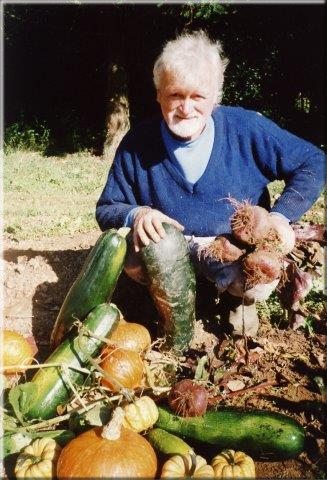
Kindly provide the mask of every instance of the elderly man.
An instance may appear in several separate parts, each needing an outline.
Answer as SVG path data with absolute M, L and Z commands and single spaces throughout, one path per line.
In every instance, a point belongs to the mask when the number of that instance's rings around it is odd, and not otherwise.
M 282 223 L 281 236 L 287 236 L 290 246 L 295 237 L 289 223 L 297 220 L 310 208 L 321 192 L 323 185 L 324 153 L 308 142 L 281 128 L 259 113 L 238 107 L 229 107 L 221 105 L 224 76 L 227 60 L 223 58 L 220 42 L 211 41 L 203 31 L 181 35 L 166 44 L 154 65 L 154 82 L 162 115 L 144 122 L 128 132 L 118 148 L 107 181 L 96 208 L 96 218 L 102 230 L 112 227 L 130 226 L 133 233 L 133 243 L 125 269 L 130 276 L 140 282 L 144 281 L 139 253 L 140 248 L 151 241 L 158 242 L 166 235 L 161 223 L 166 222 L 181 230 L 189 241 L 191 257 L 197 272 L 216 284 L 219 292 L 228 291 L 239 273 L 233 264 L 207 261 L 197 255 L 198 248 L 218 235 L 231 232 L 230 218 L 234 210 L 229 198 L 265 207 L 275 220 L 276 228 Z M 256 335 L 258 324 L 254 301 L 269 296 L 276 284 L 259 286 L 253 291 L 238 294 L 232 288 L 229 297 L 229 322 L 237 335 L 245 325 L 245 334 Z M 285 187 L 280 197 L 271 208 L 267 184 L 276 179 L 285 180 Z M 242 304 L 241 296 L 245 298 L 246 307 Z

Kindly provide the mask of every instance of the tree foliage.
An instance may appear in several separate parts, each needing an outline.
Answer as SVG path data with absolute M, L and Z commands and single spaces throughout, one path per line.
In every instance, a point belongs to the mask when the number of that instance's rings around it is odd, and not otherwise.
M 261 111 L 292 131 L 320 145 L 324 140 L 323 122 L 324 114 L 324 42 L 323 5 L 247 5 L 222 4 L 215 2 L 196 1 L 173 4 L 163 2 L 156 4 L 80 4 L 8 4 L 4 6 L 5 124 L 17 123 L 22 114 L 29 124 L 35 117 L 50 128 L 53 144 L 66 149 L 72 132 L 81 138 L 89 139 L 87 145 L 101 149 L 105 134 L 106 98 L 109 83 L 108 70 L 114 61 L 126 71 L 127 91 L 129 101 L 130 119 L 132 124 L 158 111 L 152 80 L 152 65 L 164 42 L 183 30 L 206 29 L 212 38 L 220 39 L 230 62 L 226 72 L 224 103 L 237 105 Z

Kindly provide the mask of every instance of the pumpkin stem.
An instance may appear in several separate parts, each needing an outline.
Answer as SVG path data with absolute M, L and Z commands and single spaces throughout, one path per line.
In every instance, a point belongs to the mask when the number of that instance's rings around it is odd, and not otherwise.
M 121 407 L 117 407 L 114 411 L 111 419 L 108 424 L 104 426 L 101 435 L 104 438 L 108 440 L 117 440 L 120 438 L 122 425 L 124 418 L 125 414 L 123 409 Z

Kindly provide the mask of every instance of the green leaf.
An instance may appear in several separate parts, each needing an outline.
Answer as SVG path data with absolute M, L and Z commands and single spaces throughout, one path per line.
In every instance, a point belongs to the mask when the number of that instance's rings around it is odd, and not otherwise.
M 25 383 L 14 387 L 9 391 L 8 400 L 13 409 L 14 413 L 21 424 L 24 424 L 24 415 L 29 409 L 33 403 L 34 398 L 36 393 L 36 386 L 31 382 L 27 382 Z
M 205 367 L 206 364 L 208 359 L 207 354 L 199 359 L 196 369 L 194 377 L 195 380 L 207 380 L 209 376 L 209 374 Z

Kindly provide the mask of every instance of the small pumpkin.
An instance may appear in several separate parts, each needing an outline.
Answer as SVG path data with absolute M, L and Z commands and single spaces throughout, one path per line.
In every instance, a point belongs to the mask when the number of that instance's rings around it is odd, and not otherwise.
M 116 329 L 110 337 L 110 341 L 111 341 L 118 347 L 139 352 L 145 351 L 151 344 L 151 337 L 149 331 L 143 325 L 136 323 L 130 322 L 126 322 L 122 323 L 120 322 Z
M 40 438 L 35 440 L 22 451 L 18 456 L 14 471 L 17 478 L 51 478 L 55 477 L 56 465 L 61 449 L 61 448 L 53 438 Z
M 106 374 L 107 375 L 102 378 L 101 383 L 116 393 L 123 387 L 133 389 L 137 388 L 141 385 L 143 374 L 143 363 L 138 352 L 119 348 L 115 348 L 108 346 L 103 351 L 101 355 L 102 360 L 100 365 Z
M 33 349 L 31 345 L 25 337 L 19 333 L 15 331 L 7 330 L 2 330 L 2 342 L 3 350 L 2 361 L 3 367 L 9 367 L 13 366 L 13 369 L 5 369 L 5 374 L 13 374 L 23 370 L 14 366 L 23 365 L 28 365 L 32 363 L 33 357 Z
M 150 479 L 155 477 L 157 466 L 157 458 L 153 448 L 147 440 L 138 433 L 123 427 L 122 424 L 124 413 L 122 407 L 117 407 L 109 424 L 104 427 L 96 427 L 81 434 L 66 445 L 63 449 L 59 458 L 57 468 L 57 476 L 59 480 L 63 480 L 69 478 L 146 478 Z
M 148 396 L 142 396 L 133 403 L 127 404 L 124 408 L 125 417 L 124 418 L 123 425 L 127 428 L 139 433 L 153 426 L 157 421 L 159 416 L 159 412 L 157 407 L 154 401 Z
M 215 477 L 220 478 L 241 478 L 248 477 L 255 478 L 255 465 L 253 459 L 249 456 L 243 452 L 239 451 L 235 451 L 231 449 L 226 449 L 219 454 L 214 457 L 211 463 L 214 471 Z
M 190 453 L 191 454 L 179 455 L 174 455 L 167 460 L 164 464 L 162 469 L 161 478 L 214 478 L 214 471 L 212 466 L 208 465 L 205 459 L 201 456 Z

